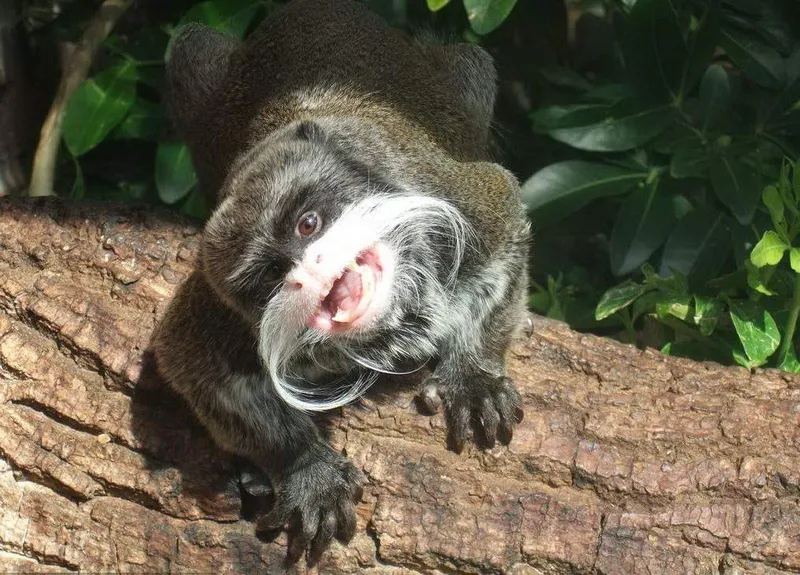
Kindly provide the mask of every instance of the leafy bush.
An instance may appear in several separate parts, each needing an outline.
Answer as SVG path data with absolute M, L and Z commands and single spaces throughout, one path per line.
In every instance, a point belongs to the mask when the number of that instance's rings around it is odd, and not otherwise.
M 617 26 L 613 72 L 594 82 L 568 68 L 544 70 L 550 82 L 562 88 L 558 103 L 537 110 L 532 117 L 534 129 L 573 149 L 572 158 L 546 166 L 525 182 L 522 193 L 535 221 L 543 230 L 577 212 L 613 213 L 613 224 L 605 239 L 608 267 L 613 276 L 634 278 L 606 292 L 597 307 L 595 320 L 614 319 L 622 323 L 632 339 L 635 321 L 648 314 L 670 328 L 660 336 L 668 342 L 665 351 L 703 358 L 733 359 L 745 366 L 762 365 L 774 353 L 781 338 L 772 315 L 792 308 L 792 290 L 767 293 L 766 280 L 779 281 L 773 266 L 781 247 L 790 250 L 794 234 L 788 219 L 760 241 L 750 260 L 747 252 L 764 235 L 781 204 L 788 215 L 795 208 L 792 197 L 769 192 L 769 201 L 759 202 L 764 185 L 781 177 L 778 189 L 787 192 L 786 168 L 781 172 L 784 155 L 797 158 L 800 122 L 800 49 L 795 4 L 772 1 L 727 0 L 691 1 L 642 0 L 617 4 L 606 13 Z M 723 332 L 712 338 L 718 318 L 727 309 L 743 350 Z M 795 365 L 791 328 L 778 364 L 787 369 Z M 532 300 L 532 304 L 568 319 L 563 302 L 552 312 L 553 296 Z M 764 282 L 759 292 L 752 287 L 759 277 Z M 687 331 L 684 321 L 690 321 L 695 331 Z M 770 295 L 761 305 L 757 297 Z M 733 299 L 746 293 L 748 300 Z
M 108 197 L 109 189 L 94 182 L 88 187 L 83 178 L 82 159 L 102 145 L 108 149 L 115 143 L 151 144 L 152 153 L 148 155 L 149 174 L 140 172 L 131 186 L 117 180 L 116 196 L 137 200 L 146 198 L 153 182 L 158 200 L 166 204 L 178 205 L 185 214 L 203 218 L 207 213 L 206 201 L 196 188 L 196 179 L 188 150 L 172 132 L 165 104 L 164 58 L 170 36 L 179 26 L 191 22 L 202 22 L 224 32 L 241 38 L 273 5 L 259 0 L 211 0 L 194 5 L 175 22 L 164 22 L 130 32 L 123 30 L 110 36 L 105 45 L 105 68 L 84 82 L 69 101 L 64 118 L 63 135 L 64 144 L 74 164 L 75 176 L 70 195 L 79 199 L 89 191 Z M 108 161 L 101 154 L 101 165 Z
M 725 362 L 731 358 L 745 367 L 758 367 L 770 363 L 787 371 L 800 372 L 794 341 L 800 304 L 800 248 L 790 246 L 800 232 L 800 164 L 786 161 L 777 184 L 764 187 L 761 204 L 770 212 L 771 225 L 745 260 L 742 269 L 709 282 L 709 289 L 702 295 L 691 291 L 685 275 L 676 271 L 667 279 L 661 278 L 648 263 L 642 267 L 643 281 L 638 283 L 630 280 L 607 291 L 596 310 L 597 320 L 618 313 L 629 330 L 638 316 L 649 312 L 660 322 L 675 330 L 677 337 L 665 345 L 663 351 L 703 359 L 714 358 Z

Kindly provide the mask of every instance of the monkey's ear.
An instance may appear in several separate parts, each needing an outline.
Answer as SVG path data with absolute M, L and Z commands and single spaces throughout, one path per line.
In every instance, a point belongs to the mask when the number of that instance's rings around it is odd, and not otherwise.
M 295 134 L 299 139 L 309 141 L 318 141 L 324 139 L 324 132 L 321 126 L 315 122 L 310 120 L 304 120 L 297 125 L 296 134 Z
M 460 92 L 465 105 L 477 121 L 488 130 L 493 117 L 497 88 L 497 74 L 493 59 L 489 53 L 480 46 L 465 43 L 455 44 L 456 62 Z
M 168 46 L 165 57 L 171 109 L 179 130 L 184 131 L 186 127 L 191 125 L 193 117 L 200 112 L 211 96 L 222 86 L 227 75 L 230 59 L 241 43 L 236 38 L 222 34 L 207 26 L 194 22 L 178 28 Z
M 466 43 L 453 43 L 445 42 L 430 30 L 422 29 L 416 36 L 417 45 L 422 51 L 425 58 L 438 62 L 443 74 L 452 82 L 453 93 L 480 130 L 488 132 L 493 116 L 497 87 L 497 74 L 492 56 L 480 46 Z

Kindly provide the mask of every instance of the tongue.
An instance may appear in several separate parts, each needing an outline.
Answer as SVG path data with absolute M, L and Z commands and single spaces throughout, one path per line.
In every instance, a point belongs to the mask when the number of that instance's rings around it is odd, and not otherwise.
M 329 294 L 326 299 L 332 312 L 334 312 L 334 321 L 344 322 L 349 320 L 344 317 L 348 315 L 347 312 L 356 308 L 361 300 L 362 292 L 362 283 L 361 274 L 356 271 L 347 270 L 341 278 L 335 282 Z
M 330 320 L 342 324 L 352 323 L 362 316 L 368 307 L 374 294 L 376 281 L 375 272 L 369 264 L 363 264 L 354 269 L 348 269 L 334 284 L 323 303 L 322 309 L 330 313 Z

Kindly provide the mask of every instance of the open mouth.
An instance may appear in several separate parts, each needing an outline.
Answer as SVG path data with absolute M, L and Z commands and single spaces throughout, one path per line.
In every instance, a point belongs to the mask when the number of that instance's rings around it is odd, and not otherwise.
M 333 333 L 345 331 L 363 323 L 372 315 L 371 310 L 379 286 L 383 278 L 383 267 L 378 249 L 373 247 L 365 250 L 353 259 L 336 279 L 332 281 L 327 291 L 323 293 L 319 308 L 309 320 L 309 325 L 314 328 Z

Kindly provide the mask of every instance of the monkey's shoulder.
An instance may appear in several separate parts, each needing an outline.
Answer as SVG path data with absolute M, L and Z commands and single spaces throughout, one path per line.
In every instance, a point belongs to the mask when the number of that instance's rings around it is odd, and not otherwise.
M 200 270 L 196 269 L 179 288 L 153 338 L 153 346 L 159 368 L 171 383 L 186 381 L 186 373 L 203 373 L 212 374 L 225 369 L 227 365 L 235 365 L 239 371 L 260 371 L 252 330 L 242 315 L 224 303 Z

